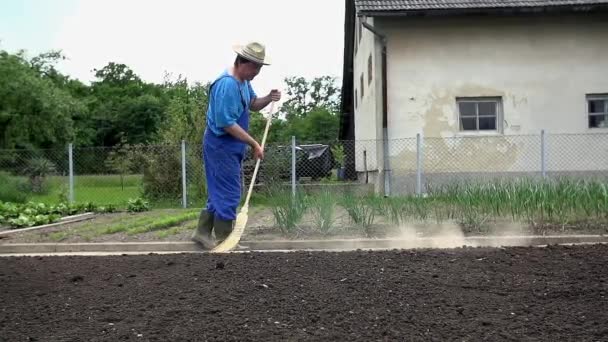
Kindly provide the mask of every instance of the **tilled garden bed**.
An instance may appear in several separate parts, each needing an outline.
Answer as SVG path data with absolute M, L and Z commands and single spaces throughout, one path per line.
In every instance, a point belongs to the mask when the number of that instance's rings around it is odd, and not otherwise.
M 560 340 L 599 341 L 608 336 L 608 267 L 608 245 L 588 245 L 584 246 L 551 246 L 544 248 L 470 248 L 446 250 L 418 250 L 375 252 L 358 251 L 337 253 L 321 252 L 153 255 L 98 257 L 17 257 L 0 259 L 0 337 L 8 341 L 282 341 L 307 340 L 325 341 L 450 340 Z

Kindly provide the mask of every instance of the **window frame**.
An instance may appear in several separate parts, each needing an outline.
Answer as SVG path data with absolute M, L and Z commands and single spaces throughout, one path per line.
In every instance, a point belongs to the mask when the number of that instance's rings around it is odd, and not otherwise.
M 364 74 L 362 71 L 360 78 L 360 97 L 362 102 L 364 97 L 365 91 L 364 92 L 365 85 L 364 78 Z
M 503 135 L 503 128 L 502 124 L 504 115 L 503 114 L 503 101 L 501 96 L 477 96 L 475 97 L 456 97 L 456 107 L 458 130 L 458 134 L 466 135 L 470 134 L 475 135 Z M 472 130 L 462 129 L 462 122 L 463 116 L 460 112 L 460 104 L 465 102 L 475 103 L 475 116 L 471 116 L 465 115 L 464 118 L 476 118 L 476 129 Z M 495 115 L 479 115 L 479 103 L 495 103 Z M 479 118 L 490 118 L 495 117 L 495 129 L 487 129 L 479 130 Z
M 590 124 L 590 118 L 593 116 L 597 117 L 601 117 L 601 116 L 605 117 L 605 122 L 608 122 L 608 93 L 600 93 L 596 94 L 587 94 L 585 103 L 586 107 L 585 114 L 586 112 L 586 123 L 587 129 L 596 131 L 597 130 L 608 130 L 608 125 L 605 127 L 592 127 Z M 604 101 L 604 109 L 602 113 L 590 113 L 589 106 L 590 102 L 595 100 L 599 100 Z
M 373 78 L 373 64 L 372 55 L 370 52 L 367 63 L 368 75 L 368 85 L 371 85 Z

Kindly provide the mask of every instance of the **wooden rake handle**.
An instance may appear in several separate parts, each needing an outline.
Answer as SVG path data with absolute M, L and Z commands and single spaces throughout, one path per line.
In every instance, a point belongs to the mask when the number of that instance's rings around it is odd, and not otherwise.
M 248 208 L 249 203 L 259 168 L 261 160 L 257 158 L 256 164 L 251 181 L 245 202 L 244 203 L 244 208 Z M 271 100 L 271 106 L 269 112 L 269 117 L 268 117 L 263 137 L 261 145 L 263 151 L 265 149 L 265 145 L 270 126 L 274 109 L 275 102 Z

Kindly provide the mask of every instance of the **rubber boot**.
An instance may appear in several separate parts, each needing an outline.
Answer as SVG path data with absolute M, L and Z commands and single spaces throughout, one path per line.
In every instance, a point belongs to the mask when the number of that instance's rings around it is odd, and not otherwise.
M 215 234 L 217 241 L 218 245 L 222 243 L 231 233 L 233 229 L 235 221 L 233 220 L 223 220 L 215 217 L 214 222 L 214 226 Z
M 214 223 L 214 219 L 213 215 L 209 213 L 206 209 L 203 209 L 200 214 L 198 225 L 192 235 L 191 240 L 200 244 L 203 248 L 208 250 L 213 249 L 214 245 L 211 233 L 213 229 Z
M 222 220 L 215 218 L 214 225 L 215 233 L 218 245 L 224 241 L 231 233 L 234 227 L 235 221 L 228 221 Z M 241 245 L 242 244 L 237 244 L 234 249 L 237 250 L 242 250 L 249 249 L 249 247 Z

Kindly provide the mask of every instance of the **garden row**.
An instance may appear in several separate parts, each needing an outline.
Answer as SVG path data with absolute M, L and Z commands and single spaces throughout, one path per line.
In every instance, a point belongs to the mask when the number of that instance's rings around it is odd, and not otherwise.
M 427 196 L 384 197 L 372 196 L 357 196 L 350 194 L 337 194 L 327 189 L 316 195 L 297 193 L 294 198 L 290 192 L 274 189 L 268 190 L 269 205 L 273 213 L 275 221 L 284 234 L 296 230 L 306 213 L 310 214 L 314 228 L 322 232 L 329 232 L 334 226 L 337 210 L 344 209 L 353 225 L 363 230 L 367 235 L 371 235 L 371 227 L 381 218 L 394 226 L 414 221 L 433 221 L 439 223 L 447 221 L 455 221 L 469 231 L 480 232 L 492 221 L 498 219 L 524 223 L 534 226 L 580 224 L 578 223 L 603 224 L 608 223 L 608 186 L 607 182 L 564 179 L 540 182 L 524 179 L 480 184 L 468 183 L 458 183 L 434 188 L 430 187 Z
M 118 210 L 114 205 L 99 206 L 92 203 L 74 204 L 61 203 L 57 205 L 49 205 L 42 203 L 37 203 L 29 202 L 24 204 L 20 204 L 0 202 L 0 226 L 6 225 L 10 228 L 22 228 L 48 224 L 57 222 L 63 217 L 89 212 L 100 213 L 112 213 Z M 148 202 L 140 198 L 129 200 L 126 209 L 129 212 L 140 212 L 149 210 L 150 206 Z

